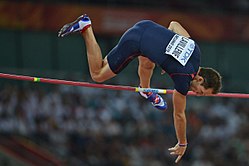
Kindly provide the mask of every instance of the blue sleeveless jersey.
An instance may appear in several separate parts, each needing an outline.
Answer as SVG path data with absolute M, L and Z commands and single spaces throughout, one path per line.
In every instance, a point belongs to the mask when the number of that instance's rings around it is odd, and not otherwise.
M 111 50 L 107 56 L 108 63 L 112 71 L 117 74 L 128 65 L 131 60 L 138 56 L 144 56 L 148 58 L 153 62 L 158 65 L 169 74 L 172 79 L 174 83 L 174 88 L 179 92 L 184 95 L 186 95 L 190 87 L 190 83 L 198 71 L 200 64 L 200 51 L 199 47 L 195 42 L 195 46 L 187 62 L 184 67 L 174 56 L 165 53 L 167 46 L 172 46 L 168 43 L 172 42 L 173 38 L 176 34 L 164 27 L 154 22 L 148 20 L 144 20 L 137 23 L 132 27 L 125 32 L 116 46 Z M 178 57 L 180 55 L 172 54 Z M 177 48 L 174 49 L 177 51 Z

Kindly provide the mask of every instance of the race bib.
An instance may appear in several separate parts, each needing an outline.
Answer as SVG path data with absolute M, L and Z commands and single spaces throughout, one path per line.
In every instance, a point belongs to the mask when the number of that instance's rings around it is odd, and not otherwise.
M 183 36 L 176 34 L 175 34 L 167 46 L 166 49 L 165 53 L 172 56 L 179 62 L 184 66 L 185 66 L 192 54 L 195 48 L 195 42 L 193 40 Z

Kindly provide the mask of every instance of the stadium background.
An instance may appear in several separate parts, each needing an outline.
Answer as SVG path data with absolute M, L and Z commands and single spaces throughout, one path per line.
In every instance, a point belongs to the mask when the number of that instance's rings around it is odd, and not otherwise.
M 186 2 L 182 0 L 154 1 L 122 0 L 60 1 L 53 0 L 49 1 L 44 0 L 34 1 L 23 0 L 19 1 L 0 1 L 0 72 L 91 82 L 89 75 L 85 52 L 84 42 L 79 35 L 73 35 L 62 39 L 57 37 L 57 32 L 64 24 L 73 20 L 81 14 L 86 13 L 91 17 L 96 35 L 104 55 L 116 44 L 121 34 L 136 22 L 143 19 L 151 19 L 165 26 L 172 20 L 176 20 L 182 23 L 199 44 L 202 50 L 202 66 L 209 66 L 219 70 L 223 77 L 223 92 L 249 93 L 248 85 L 249 81 L 248 71 L 249 51 L 249 2 L 245 0 L 213 1 L 202 0 L 198 1 L 193 0 Z M 64 86 L 38 84 L 0 79 L 0 165 L 114 165 L 149 166 L 174 165 L 174 158 L 168 155 L 167 149 L 176 143 L 175 135 L 172 118 L 172 107 L 165 113 L 158 112 L 138 95 L 130 92 L 124 92 Z M 231 99 L 203 97 L 189 97 L 187 107 L 189 147 L 186 153 L 179 165 L 210 166 L 248 165 L 249 143 L 248 132 L 249 104 L 248 99 Z M 137 86 L 139 83 L 137 77 L 137 63 L 135 59 L 120 75 L 106 83 L 112 84 Z M 165 88 L 172 88 L 172 83 L 167 76 L 160 77 L 160 69 L 156 69 L 152 82 L 152 87 Z M 167 102 L 171 105 L 171 96 L 166 95 Z

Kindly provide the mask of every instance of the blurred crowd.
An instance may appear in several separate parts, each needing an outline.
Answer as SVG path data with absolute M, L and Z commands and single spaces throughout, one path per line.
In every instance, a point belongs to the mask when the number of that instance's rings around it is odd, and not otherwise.
M 174 165 L 174 157 L 170 156 L 167 149 L 175 145 L 176 139 L 173 123 L 172 112 L 172 108 L 170 107 L 167 112 L 161 112 L 152 107 L 150 103 L 137 94 L 132 92 L 65 86 L 54 86 L 48 90 L 44 88 L 29 86 L 24 88 L 12 85 L 8 85 L 0 89 L 0 133 L 5 133 L 16 135 L 21 135 L 29 139 L 47 149 L 60 158 L 64 160 L 67 165 L 82 166 L 161 166 Z M 249 121 L 249 101 L 245 99 L 229 99 L 201 97 L 189 97 L 187 108 L 188 129 L 187 133 L 189 142 L 187 151 L 179 165 L 190 166 L 230 166 L 239 165 L 244 166 L 249 165 L 249 139 L 248 135 Z M 171 96 L 164 96 L 170 106 L 171 106 Z

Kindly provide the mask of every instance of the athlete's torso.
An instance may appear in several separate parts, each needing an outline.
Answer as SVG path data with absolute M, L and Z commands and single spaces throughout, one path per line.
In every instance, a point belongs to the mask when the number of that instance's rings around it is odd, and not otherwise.
M 190 85 L 190 83 L 198 71 L 200 64 L 200 51 L 199 47 L 196 42 L 190 39 L 185 38 L 182 36 L 178 35 L 164 27 L 151 21 L 142 21 L 137 24 L 138 27 L 140 23 L 147 25 L 146 29 L 145 29 L 141 39 L 141 43 L 140 47 L 141 53 L 157 64 L 170 75 L 175 84 L 175 88 L 183 94 L 186 95 Z M 166 46 L 173 46 L 170 43 L 173 37 L 182 38 L 195 45 L 187 62 L 183 66 L 181 59 L 177 60 L 177 58 L 173 56 L 166 53 Z M 174 49 L 177 50 L 177 48 Z
M 176 90 L 184 95 L 186 95 L 190 87 L 190 83 L 195 75 L 198 71 L 200 63 L 200 51 L 198 46 L 193 40 L 189 39 L 183 37 L 178 35 L 164 27 L 152 21 L 144 20 L 139 22 L 132 27 L 124 33 L 119 42 L 112 50 L 108 53 L 107 58 L 110 68 L 113 72 L 117 74 L 125 68 L 125 67 L 131 60 L 140 55 L 142 55 L 148 58 L 153 62 L 157 64 L 164 70 L 169 74 L 174 82 Z M 190 50 L 191 54 L 188 52 L 185 50 Z M 194 48 L 190 46 L 195 45 Z M 184 43 L 187 45 L 182 45 Z

